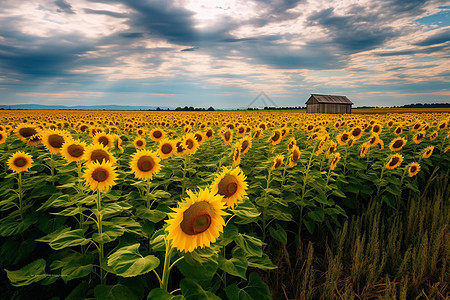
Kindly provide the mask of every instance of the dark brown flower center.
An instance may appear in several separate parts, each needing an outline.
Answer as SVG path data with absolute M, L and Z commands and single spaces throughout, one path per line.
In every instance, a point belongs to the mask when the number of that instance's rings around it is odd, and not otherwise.
M 241 145 L 241 151 L 243 152 L 248 148 L 249 144 L 250 143 L 246 140 L 244 140 Z
M 413 173 L 416 172 L 417 168 L 416 166 L 411 166 L 410 171 L 411 172 Z
M 294 151 L 292 157 L 292 159 L 293 161 L 297 161 L 300 157 L 300 153 L 298 151 Z
M 315 127 L 313 125 L 309 125 L 307 128 L 307 130 L 311 130 Z
M 82 125 L 80 128 L 81 133 L 82 132 L 85 132 L 88 127 L 86 125 Z
M 398 135 L 399 134 L 403 131 L 402 130 L 399 126 L 398 129 L 397 127 L 395 131 Z
M 162 132 L 158 130 L 153 132 L 153 136 L 158 139 L 159 138 L 162 136 Z
M 92 179 L 98 182 L 102 182 L 106 180 L 107 180 L 108 176 L 108 171 L 105 169 L 101 167 L 97 167 L 92 173 Z
M 51 134 L 48 138 L 48 143 L 54 148 L 61 148 L 63 143 L 64 143 L 64 138 L 61 136 L 57 134 Z
M 67 150 L 70 155 L 70 156 L 78 158 L 84 154 L 84 150 L 83 146 L 75 144 L 71 144 L 67 149 Z
M 282 160 L 278 159 L 277 159 L 275 163 L 274 169 L 275 168 L 276 169 L 280 167 L 282 163 Z
M 152 157 L 150 156 L 143 156 L 139 158 L 137 164 L 139 170 L 143 172 L 147 172 L 152 170 L 155 164 L 155 163 Z
M 330 146 L 329 151 L 330 154 L 334 152 L 335 150 L 335 146 Z
M 36 134 L 37 133 L 35 129 L 31 127 L 26 127 L 19 129 L 19 133 L 22 137 L 27 138 L 32 136 Z
M 341 140 L 345 142 L 349 137 L 348 134 L 346 134 L 346 133 L 342 135 Z
M 358 137 L 361 132 L 361 129 L 360 128 L 356 128 L 352 131 L 352 135 L 356 137 L 357 135 Z
M 399 161 L 399 157 L 394 157 L 391 159 L 391 163 L 390 161 L 389 166 L 395 166 Z
M 161 152 L 164 154 L 168 154 L 172 152 L 173 149 L 171 144 L 167 143 L 163 144 L 161 148 Z
M 197 133 L 197 134 L 194 135 L 197 141 L 200 142 L 203 140 L 203 136 L 202 135 Z
M 177 142 L 176 146 L 178 154 L 179 153 L 180 153 L 184 151 L 184 148 L 181 142 Z
M 209 139 L 212 135 L 213 134 L 212 130 L 208 129 L 210 130 L 207 130 L 206 135 Z
M 373 129 L 373 132 L 379 132 L 380 130 L 380 126 L 376 125 L 375 125 Z
M 191 139 L 187 139 L 185 143 L 186 143 L 188 149 L 192 149 L 194 147 L 194 143 Z
M 143 146 L 143 141 L 141 140 L 137 140 L 136 143 L 137 146 L 139 147 Z
M 413 128 L 417 130 L 420 126 L 420 124 L 415 124 Z
M 226 198 L 233 196 L 236 192 L 238 188 L 238 186 L 236 178 L 232 175 L 225 175 L 223 179 L 219 182 L 218 187 L 218 193 Z
M 424 135 L 420 133 L 418 135 L 417 133 L 417 138 L 418 140 L 423 139 Z
M 93 150 L 90 157 L 93 162 L 97 162 L 100 163 L 103 161 L 109 161 L 110 159 L 109 154 L 105 152 L 105 151 L 101 149 Z
M 403 146 L 403 140 L 398 140 L 394 142 L 393 147 L 395 149 L 399 148 Z
M 226 141 L 230 140 L 231 137 L 231 133 L 228 131 L 227 130 L 224 134 L 225 139 Z
M 277 142 L 280 137 L 280 133 L 277 131 L 275 131 L 272 137 L 272 141 Z
M 27 161 L 27 159 L 23 157 L 17 157 L 14 161 L 14 165 L 18 167 L 22 167 L 26 165 Z
M 102 144 L 106 147 L 108 145 L 109 141 L 109 139 L 105 136 L 101 136 L 100 138 L 99 136 L 98 142 Z
M 189 235 L 194 235 L 199 234 L 205 231 L 210 227 L 211 223 L 211 218 L 214 214 L 213 207 L 208 202 L 204 201 L 200 201 L 190 206 L 183 214 L 183 219 L 180 225 L 183 232 Z
M 244 127 L 240 127 L 238 130 L 238 131 L 240 134 L 244 133 L 245 129 Z

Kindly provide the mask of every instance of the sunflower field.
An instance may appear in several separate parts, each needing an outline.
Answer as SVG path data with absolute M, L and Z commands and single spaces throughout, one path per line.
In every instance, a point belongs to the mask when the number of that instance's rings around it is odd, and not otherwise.
M 449 198 L 450 134 L 450 115 L 446 112 L 329 115 L 288 111 L 215 111 L 211 112 L 135 111 L 0 111 L 0 229 L 1 299 L 387 299 L 448 299 L 450 295 L 450 202 Z

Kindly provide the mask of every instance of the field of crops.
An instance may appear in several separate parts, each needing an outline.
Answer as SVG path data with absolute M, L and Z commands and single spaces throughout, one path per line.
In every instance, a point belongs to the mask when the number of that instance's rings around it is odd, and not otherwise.
M 1 298 L 10 299 L 375 299 L 409 299 L 418 297 L 440 299 L 449 297 L 450 267 L 449 192 L 450 140 L 450 115 L 446 112 L 327 115 L 285 111 L 163 112 L 52 111 L 0 111 L 0 230 Z

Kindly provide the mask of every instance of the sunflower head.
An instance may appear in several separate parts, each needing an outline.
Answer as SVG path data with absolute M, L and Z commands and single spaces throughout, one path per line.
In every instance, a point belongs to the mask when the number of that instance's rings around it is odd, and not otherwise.
M 203 133 L 201 132 L 197 132 L 193 134 L 195 135 L 194 136 L 197 141 L 199 145 L 203 143 L 206 139 Z
M 61 149 L 61 153 L 66 160 L 67 162 L 80 161 L 84 158 L 83 157 L 86 145 L 84 142 L 80 142 L 79 140 L 75 140 L 69 139 L 70 140 L 66 140 Z
M 283 164 L 284 159 L 284 155 L 279 155 L 274 158 L 273 164 L 271 168 L 272 171 L 277 169 L 281 167 Z
M 112 135 L 104 133 L 97 133 L 93 138 L 93 143 L 99 143 L 108 148 L 109 148 L 113 145 L 114 141 L 114 137 Z
M 340 153 L 336 152 L 335 152 L 330 166 L 330 170 L 334 170 L 335 169 L 337 164 L 341 158 Z
M 289 167 L 295 167 L 293 166 L 297 165 L 297 161 L 300 159 L 301 153 L 298 146 L 295 145 L 293 148 L 293 149 L 289 158 Z
M 342 146 L 343 145 L 345 145 L 350 137 L 350 134 L 348 132 L 344 132 L 342 133 L 337 136 L 337 140 L 338 144 Z
M 18 138 L 22 140 L 22 141 L 26 143 L 31 137 L 37 134 L 38 134 L 36 127 L 36 126 L 28 124 L 23 123 L 21 124 L 20 124 L 16 127 L 15 132 Z
M 226 203 L 228 207 L 234 208 L 237 203 L 247 194 L 246 192 L 248 185 L 246 181 L 246 177 L 243 173 L 241 169 L 238 167 L 231 169 L 224 167 L 222 172 L 218 175 L 214 181 L 211 186 L 211 190 L 214 194 L 218 194 L 222 196 L 222 202 Z
M 397 137 L 390 143 L 389 147 L 391 151 L 400 151 L 405 145 L 407 141 L 405 138 L 401 137 Z
M 150 137 L 153 141 L 158 142 L 164 139 L 165 135 L 164 131 L 162 129 L 158 128 L 155 128 L 151 130 L 149 134 Z
M 378 135 L 380 134 L 382 130 L 382 126 L 380 124 L 377 124 L 373 125 L 372 129 L 372 133 L 378 134 Z
M 144 138 L 140 136 L 138 136 L 133 142 L 133 146 L 134 144 L 135 149 L 145 149 L 146 145 L 146 142 Z
M 357 140 L 358 139 L 362 136 L 363 132 L 363 129 L 360 127 L 356 127 L 350 132 L 352 133 L 350 133 L 353 138 Z
M 426 148 L 425 149 L 423 153 L 422 158 L 428 158 L 432 155 L 434 148 L 434 146 L 430 146 Z
M 100 163 L 103 161 L 110 162 L 113 164 L 117 161 L 116 160 L 112 154 L 101 144 L 94 144 L 86 147 L 84 152 L 83 159 L 87 161 L 88 164 L 95 162 Z
M 418 162 L 415 162 L 411 163 L 408 169 L 408 176 L 411 177 L 415 176 L 420 170 L 420 164 L 416 163 Z
M 46 130 L 41 133 L 42 141 L 46 148 L 50 153 L 55 154 L 60 153 L 62 146 L 67 139 L 70 139 L 70 136 L 65 132 L 57 130 L 52 129 L 50 130 Z
M 238 166 L 241 162 L 241 146 L 238 142 L 234 148 L 232 156 L 232 165 L 233 167 Z
M 221 131 L 220 135 L 225 144 L 226 145 L 230 145 L 232 141 L 233 137 L 233 132 L 229 129 L 228 128 Z
M 394 131 L 394 132 L 396 135 L 400 135 L 402 132 L 403 131 L 402 126 L 398 126 Z
M 278 130 L 274 130 L 271 136 L 269 137 L 268 142 L 270 142 L 273 144 L 271 145 L 276 145 L 280 143 L 282 136 L 281 130 L 277 129 Z
M 160 169 L 161 169 L 161 165 L 159 164 L 160 160 L 155 153 L 147 150 L 138 150 L 132 157 L 130 164 L 130 166 L 135 175 L 135 178 L 146 180 L 151 180 L 153 175 L 159 173 Z
M 225 211 L 225 204 L 222 200 L 222 196 L 205 188 L 204 190 L 200 189 L 197 195 L 188 189 L 187 193 L 188 197 L 183 201 L 178 204 L 178 207 L 173 209 L 173 212 L 168 214 L 170 219 L 166 220 L 168 224 L 166 231 L 168 232 L 167 239 L 171 241 L 173 247 L 182 252 L 191 252 L 200 247 L 208 247 L 217 240 L 225 225 L 223 217 L 227 214 Z
M 403 161 L 403 156 L 399 154 L 393 154 L 390 158 L 388 162 L 385 166 L 388 169 L 393 169 L 399 166 L 400 166 Z
M 186 150 L 186 154 L 190 155 L 191 154 L 195 154 L 199 146 L 199 144 L 194 134 L 190 133 L 186 134 L 183 142 Z
M 261 137 L 262 133 L 262 129 L 256 129 L 255 133 L 253 134 L 253 138 L 256 139 Z
M 181 156 L 185 154 L 186 150 L 185 146 L 183 142 L 184 141 L 176 140 L 174 141 L 175 145 L 174 154 L 176 156 Z
M 206 130 L 205 135 L 206 139 L 208 139 L 212 138 L 213 134 L 214 134 L 214 130 L 210 127 L 209 126 Z
M 159 143 L 158 154 L 161 159 L 165 159 L 168 158 L 174 154 L 175 149 L 176 151 L 175 143 L 166 139 L 164 139 Z
M 252 140 L 248 137 L 244 137 L 240 142 L 241 149 L 240 150 L 240 151 L 242 155 L 248 152 L 252 145 Z
M 378 144 L 380 140 L 379 136 L 377 136 L 379 135 L 375 133 L 373 134 L 372 135 L 367 142 L 370 148 L 371 147 L 372 147 Z
M 361 145 L 360 156 L 361 157 L 365 157 L 368 152 L 368 151 L 370 147 L 368 143 L 366 143 L 368 142 L 364 143 Z
M 419 132 L 414 136 L 413 141 L 417 144 L 421 143 L 424 138 L 425 138 L 426 132 L 427 131 L 423 131 Z
M 330 145 L 326 153 L 326 157 L 328 157 L 334 152 L 335 152 L 337 144 L 337 143 L 333 141 L 331 141 Z
M 31 168 L 33 162 L 32 157 L 31 155 L 22 151 L 16 151 L 8 160 L 8 168 L 14 172 L 19 173 L 25 171 L 26 171 Z
M 1 144 L 5 143 L 7 136 L 8 136 L 6 132 L 4 131 L 0 131 L 0 144 Z
M 294 147 L 297 144 L 296 141 L 295 137 L 291 137 L 288 142 L 287 147 L 288 151 L 292 151 Z
M 430 141 L 432 141 L 436 139 L 438 135 L 438 131 L 434 131 L 430 136 Z
M 87 165 L 87 169 L 84 175 L 86 181 L 86 185 L 90 185 L 89 186 L 91 190 L 98 190 L 102 192 L 108 191 L 111 187 L 115 185 L 114 181 L 117 177 L 115 170 L 114 172 L 115 167 L 113 167 L 111 162 L 107 162 L 103 161 L 102 163 L 93 162 L 93 163 Z

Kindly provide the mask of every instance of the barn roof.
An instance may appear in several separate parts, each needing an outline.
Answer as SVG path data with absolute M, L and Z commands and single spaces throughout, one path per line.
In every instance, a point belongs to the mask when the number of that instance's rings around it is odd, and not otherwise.
M 345 96 L 327 95 L 315 94 L 311 94 L 311 96 L 306 103 L 307 103 L 312 99 L 318 100 L 317 101 L 318 103 L 322 103 L 341 104 L 354 104 Z

